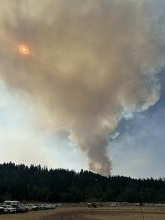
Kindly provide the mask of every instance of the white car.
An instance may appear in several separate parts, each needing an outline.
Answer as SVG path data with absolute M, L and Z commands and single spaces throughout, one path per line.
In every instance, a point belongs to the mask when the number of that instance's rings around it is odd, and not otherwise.
M 4 203 L 5 207 L 7 204 L 8 206 L 19 207 L 21 205 L 20 202 L 20 201 L 6 200 Z
M 7 214 L 12 213 L 16 213 L 16 208 L 14 208 L 11 206 L 10 205 L 6 205 L 5 207 L 4 205 L 4 213 L 9 213 Z
M 28 204 L 26 206 L 25 204 L 25 208 L 29 211 L 32 211 L 32 205 Z

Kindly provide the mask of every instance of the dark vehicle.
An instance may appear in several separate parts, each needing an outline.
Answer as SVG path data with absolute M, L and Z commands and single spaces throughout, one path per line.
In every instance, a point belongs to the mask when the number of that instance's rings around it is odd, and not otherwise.
M 4 207 L 0 207 L 0 214 L 3 214 L 4 212 Z
M 26 207 L 22 206 L 16 206 L 15 209 L 16 207 L 16 212 L 19 213 L 23 213 L 28 212 L 28 209 Z
M 87 207 L 90 208 L 97 208 L 97 207 L 96 203 L 87 203 Z

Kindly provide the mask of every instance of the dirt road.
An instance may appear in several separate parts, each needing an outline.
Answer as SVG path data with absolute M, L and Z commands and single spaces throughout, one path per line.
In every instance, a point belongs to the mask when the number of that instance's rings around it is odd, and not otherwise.
M 53 210 L 47 211 L 45 211 L 31 212 L 23 214 L 5 215 L 0 215 L 0 220 L 165 220 L 165 208 L 143 208 L 143 213 L 142 213 L 140 208 L 103 208 L 99 209 L 99 208 L 95 209 L 79 208 L 62 208 Z
M 141 208 L 120 208 L 108 209 L 110 208 L 105 209 L 101 208 L 103 209 L 86 209 L 68 210 L 67 212 L 63 212 L 53 215 L 55 216 L 44 218 L 44 220 L 165 220 L 165 209 L 144 209 L 142 213 L 141 211 Z

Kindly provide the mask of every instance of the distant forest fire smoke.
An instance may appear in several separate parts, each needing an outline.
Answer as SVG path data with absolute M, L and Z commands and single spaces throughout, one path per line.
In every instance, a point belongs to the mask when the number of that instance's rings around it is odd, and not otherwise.
M 111 162 L 107 151 L 109 135 L 115 130 L 124 112 L 131 112 L 142 111 L 146 109 L 157 101 L 159 97 L 159 83 L 154 70 L 162 64 L 161 39 L 158 39 L 152 19 L 152 1 L 110 0 L 40 0 L 33 0 L 19 1 L 7 0 L 1 3 L 0 14 L 0 36 L 1 40 L 0 45 L 0 78 L 9 86 L 24 94 L 28 94 L 45 110 L 42 119 L 50 126 L 46 119 L 51 116 L 51 125 L 52 129 L 62 129 L 67 130 L 70 134 L 70 140 L 84 151 L 88 158 L 89 169 L 104 175 L 109 175 L 111 170 Z M 22 54 L 29 53 L 28 44 L 31 50 L 29 56 L 21 56 L 14 45 L 25 41 L 25 46 L 21 48 Z

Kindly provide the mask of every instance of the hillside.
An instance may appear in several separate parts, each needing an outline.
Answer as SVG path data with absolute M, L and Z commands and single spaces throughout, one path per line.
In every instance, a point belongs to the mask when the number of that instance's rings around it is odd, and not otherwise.
M 30 167 L 23 165 L 16 165 L 13 163 L 4 164 L 0 164 L 0 201 L 3 201 L 7 199 L 15 199 L 23 201 L 34 201 L 57 202 L 78 202 L 97 201 L 104 202 L 108 201 L 127 202 L 165 202 L 165 183 L 164 179 L 160 179 L 156 180 L 152 179 L 133 179 L 129 177 L 118 176 L 114 176 L 104 177 L 100 175 L 93 173 L 89 171 L 85 171 L 81 170 L 81 172 L 77 173 L 75 171 L 71 171 L 63 169 L 51 169 L 43 168 L 40 166 L 35 166 L 31 165 Z

